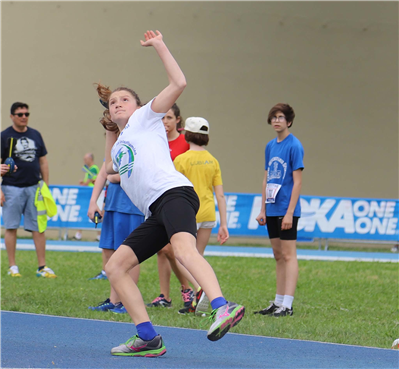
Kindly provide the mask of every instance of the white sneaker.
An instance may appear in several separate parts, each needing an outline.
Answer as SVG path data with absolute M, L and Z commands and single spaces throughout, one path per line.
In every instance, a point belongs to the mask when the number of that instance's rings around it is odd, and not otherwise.
M 197 292 L 195 300 L 196 304 L 195 309 L 195 315 L 199 315 L 203 316 L 203 313 L 207 312 L 208 309 L 210 304 L 209 300 L 205 293 L 202 289 L 200 286 Z
M 97 235 L 96 240 L 96 241 L 100 241 L 100 235 Z
M 55 278 L 57 277 L 52 269 L 46 266 L 41 270 L 39 271 L 38 269 L 36 272 L 36 276 L 38 277 L 51 278 Z
M 20 275 L 18 266 L 14 265 L 15 266 L 11 266 L 8 270 L 8 275 L 11 275 L 11 277 L 21 277 L 21 273 Z
M 79 232 L 78 232 L 74 235 L 74 239 L 79 240 L 83 239 L 82 238 L 82 234 Z

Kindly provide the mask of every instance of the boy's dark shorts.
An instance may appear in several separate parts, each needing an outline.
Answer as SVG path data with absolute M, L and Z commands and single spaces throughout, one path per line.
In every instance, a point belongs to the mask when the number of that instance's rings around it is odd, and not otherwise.
M 293 224 L 291 229 L 287 230 L 281 230 L 282 221 L 284 216 L 267 216 L 266 221 L 269 237 L 270 239 L 277 238 L 284 240 L 297 240 L 297 229 L 299 217 L 293 217 Z
M 144 261 L 159 251 L 170 242 L 171 237 L 176 233 L 181 232 L 186 232 L 192 234 L 195 238 L 197 233 L 196 217 L 199 207 L 199 199 L 193 187 L 185 186 L 174 188 L 167 191 L 156 200 L 149 208 L 152 214 L 147 220 L 138 227 L 124 240 L 123 244 L 131 247 L 138 259 L 139 263 Z

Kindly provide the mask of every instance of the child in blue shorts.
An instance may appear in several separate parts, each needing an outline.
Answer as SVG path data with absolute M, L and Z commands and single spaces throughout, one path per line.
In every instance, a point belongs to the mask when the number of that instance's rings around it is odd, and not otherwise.
M 106 175 L 104 163 L 94 186 L 90 202 L 88 214 L 89 218 L 94 220 L 95 212 L 101 212 L 97 204 L 98 198 L 107 180 L 109 181 L 105 203 L 101 234 L 99 246 L 102 250 L 103 264 L 103 271 L 94 279 L 107 279 L 104 269 L 106 264 L 116 249 L 122 244 L 126 237 L 144 221 L 144 216 L 131 201 L 121 187 L 119 183 L 120 179 L 119 174 L 111 175 Z M 96 306 L 90 306 L 89 309 L 99 311 L 110 311 L 114 313 L 127 313 L 115 289 L 111 286 L 110 295 L 107 299 L 101 302 Z M 136 285 L 139 278 L 140 266 L 138 265 L 129 272 Z

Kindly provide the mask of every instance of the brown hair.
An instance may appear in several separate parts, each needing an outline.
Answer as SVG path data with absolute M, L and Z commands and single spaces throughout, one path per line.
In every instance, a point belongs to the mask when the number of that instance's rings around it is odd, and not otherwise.
M 268 124 L 271 124 L 271 120 L 275 115 L 278 111 L 282 112 L 285 116 L 287 123 L 291 123 L 291 125 L 289 125 L 289 128 L 292 127 L 293 122 L 295 117 L 295 113 L 292 107 L 289 105 L 285 103 L 279 103 L 274 106 L 273 106 L 269 112 L 268 117 L 268 121 L 267 119 Z
M 137 105 L 140 106 L 142 105 L 139 97 L 136 92 L 129 88 L 125 87 L 119 87 L 111 91 L 109 87 L 98 83 L 96 89 L 102 105 L 106 108 L 103 113 L 103 117 L 100 120 L 100 122 L 106 130 L 114 132 L 119 133 L 119 129 L 116 123 L 112 122 L 110 114 L 108 105 L 110 97 L 113 92 L 120 91 L 125 91 L 129 92 L 136 101 Z
M 190 143 L 191 142 L 197 145 L 202 146 L 207 146 L 209 142 L 209 135 L 207 134 L 195 133 L 188 131 L 186 131 L 185 134 L 185 139 L 187 143 Z
M 180 118 L 180 120 L 177 124 L 176 126 L 176 130 L 179 132 L 183 130 L 184 130 L 183 123 L 183 119 L 180 112 L 180 109 L 176 103 L 175 102 L 171 108 L 176 118 Z

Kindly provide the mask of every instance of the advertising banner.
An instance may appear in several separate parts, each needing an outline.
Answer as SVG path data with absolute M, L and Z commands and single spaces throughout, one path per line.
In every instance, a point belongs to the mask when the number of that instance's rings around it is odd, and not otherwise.
M 298 239 L 312 239 L 316 238 L 399 242 L 399 199 L 373 199 L 301 196 L 301 217 L 298 224 Z M 48 220 L 48 227 L 55 228 L 94 229 L 94 223 L 86 216 L 93 187 L 77 186 L 62 186 L 50 185 L 50 189 L 57 206 L 57 215 Z M 225 193 L 227 209 L 227 224 L 231 236 L 267 236 L 267 230 L 265 226 L 259 226 L 256 220 L 261 208 L 261 194 Z M 97 203 L 102 207 L 103 199 L 103 194 Z M 212 234 L 217 234 L 218 227 L 212 229 Z M 216 213 L 218 225 L 220 221 L 218 210 Z M 215 205 L 217 210 L 217 202 L 215 197 Z M 97 226 L 101 230 L 101 222 Z
M 398 225 L 399 211 L 399 201 L 395 199 L 371 199 L 301 196 L 301 217 L 298 224 L 298 239 L 322 238 L 387 241 L 399 241 L 399 229 Z M 256 220 L 261 208 L 261 194 L 226 193 L 227 215 L 227 222 L 230 236 L 267 236 L 267 230 L 265 226 L 259 226 Z M 217 234 L 217 228 L 213 228 L 212 234 Z M 219 226 L 220 217 L 217 212 L 217 221 Z
M 50 185 L 49 188 L 56 203 L 57 207 L 57 214 L 53 217 L 48 219 L 47 228 L 61 228 L 84 229 L 95 229 L 95 225 L 87 216 L 88 209 L 93 187 L 81 186 L 64 186 Z M 104 198 L 104 191 L 103 191 L 97 203 L 97 204 L 101 210 Z M 101 223 L 98 222 L 97 229 L 101 229 Z M 3 217 L 1 217 L 1 225 L 3 225 Z M 23 225 L 23 216 L 21 220 L 21 225 Z

